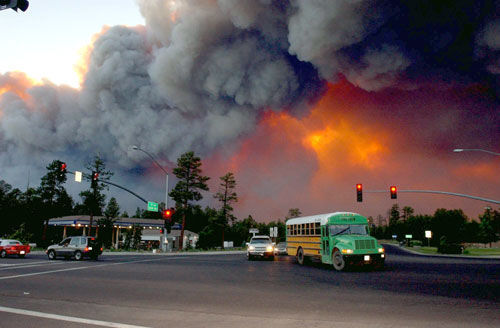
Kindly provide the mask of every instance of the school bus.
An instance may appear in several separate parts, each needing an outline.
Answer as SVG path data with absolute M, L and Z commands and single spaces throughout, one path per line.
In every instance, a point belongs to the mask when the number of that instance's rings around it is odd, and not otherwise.
M 386 258 L 384 249 L 377 240 L 369 235 L 368 220 L 359 214 L 348 212 L 337 212 L 290 219 L 286 222 L 286 237 L 288 254 L 296 257 L 297 262 L 302 265 L 309 260 L 314 258 L 319 260 L 323 263 L 330 264 L 338 271 L 342 271 L 348 266 L 354 264 L 369 264 L 379 269 L 383 267 Z

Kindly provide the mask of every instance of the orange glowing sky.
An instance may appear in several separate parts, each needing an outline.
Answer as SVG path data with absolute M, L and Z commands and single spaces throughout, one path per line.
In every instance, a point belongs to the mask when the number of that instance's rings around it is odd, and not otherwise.
M 336 210 L 356 211 L 368 216 L 385 215 L 394 202 L 389 197 L 389 186 L 396 185 L 400 190 L 411 189 L 442 190 L 492 198 L 500 198 L 498 187 L 500 177 L 495 173 L 500 163 L 496 158 L 479 156 L 480 161 L 470 158 L 458 157 L 449 150 L 438 156 L 429 153 L 430 149 L 408 149 L 408 144 L 420 142 L 408 135 L 402 126 L 395 125 L 393 118 L 383 119 L 383 113 L 377 113 L 378 102 L 371 100 L 371 93 L 358 90 L 347 82 L 343 81 L 329 86 L 324 95 L 304 117 L 295 117 L 285 112 L 268 111 L 262 116 L 254 134 L 244 139 L 235 154 L 229 158 L 220 153 L 209 157 L 205 162 L 214 186 L 225 170 L 234 172 L 240 188 L 240 202 L 235 207 L 236 213 L 241 216 L 252 214 L 255 218 L 267 221 L 285 216 L 289 208 L 299 207 L 303 214 L 314 214 Z M 463 208 L 471 217 L 481 212 L 486 204 L 466 199 L 406 193 L 399 193 L 398 202 L 401 207 L 408 205 L 414 207 L 417 213 L 430 214 L 437 208 Z M 387 190 L 387 194 L 365 194 L 363 203 L 357 203 L 355 197 L 355 183 L 362 183 L 365 190 Z M 477 180 L 489 181 L 485 188 L 477 187 Z M 387 101 L 398 104 L 398 98 Z

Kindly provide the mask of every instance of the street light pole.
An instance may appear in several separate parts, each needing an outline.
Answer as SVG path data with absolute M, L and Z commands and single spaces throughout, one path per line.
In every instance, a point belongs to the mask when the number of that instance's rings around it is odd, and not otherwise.
M 484 152 L 493 155 L 500 156 L 500 153 L 498 153 L 482 149 L 454 149 L 453 152 L 458 152 L 471 151 L 475 151 Z
M 134 145 L 130 147 L 132 148 L 130 149 L 137 150 L 138 150 L 144 153 L 151 158 L 154 164 L 158 167 L 165 173 L 166 177 L 166 184 L 165 203 L 165 209 L 169 208 L 168 207 L 168 185 L 169 175 L 167 171 L 162 167 L 150 153 L 139 147 L 135 145 Z M 161 246 L 163 251 L 166 251 L 166 243 L 162 241 L 160 241 Z M 164 240 L 166 241 L 167 233 L 165 229 L 164 236 L 161 236 L 165 238 Z

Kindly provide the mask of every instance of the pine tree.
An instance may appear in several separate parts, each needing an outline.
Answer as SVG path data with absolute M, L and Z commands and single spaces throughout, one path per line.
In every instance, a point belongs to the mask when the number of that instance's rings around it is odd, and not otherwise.
M 180 156 L 177 161 L 177 166 L 173 171 L 174 174 L 179 180 L 175 187 L 169 194 L 176 203 L 176 212 L 181 211 L 182 213 L 182 219 L 181 234 L 179 244 L 180 249 L 182 250 L 183 244 L 184 230 L 186 223 L 186 213 L 192 205 L 190 202 L 194 201 L 198 201 L 203 198 L 200 192 L 200 190 L 208 191 L 209 189 L 206 183 L 210 178 L 202 175 L 201 176 L 202 171 L 200 167 L 202 163 L 199 157 L 195 156 L 193 152 L 188 152 Z

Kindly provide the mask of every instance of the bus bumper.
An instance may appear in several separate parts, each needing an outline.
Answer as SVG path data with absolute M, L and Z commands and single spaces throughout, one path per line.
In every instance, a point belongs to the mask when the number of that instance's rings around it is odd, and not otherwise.
M 357 265 L 372 264 L 379 265 L 383 265 L 385 261 L 385 254 L 381 253 L 383 254 L 366 254 L 344 255 L 344 256 L 347 263 Z

